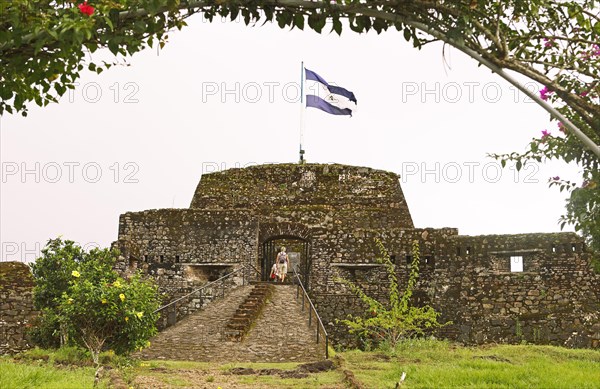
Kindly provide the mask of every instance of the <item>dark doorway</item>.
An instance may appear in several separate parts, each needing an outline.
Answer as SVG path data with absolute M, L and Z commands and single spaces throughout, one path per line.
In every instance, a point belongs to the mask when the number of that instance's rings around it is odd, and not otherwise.
M 304 284 L 308 289 L 308 277 L 310 265 L 310 256 L 309 243 L 304 239 L 292 236 L 278 236 L 269 239 L 262 244 L 261 278 L 264 282 L 268 280 L 272 265 L 274 264 L 276 255 L 284 245 L 290 261 L 290 265 L 288 269 L 288 277 L 293 274 L 292 268 L 297 269 Z

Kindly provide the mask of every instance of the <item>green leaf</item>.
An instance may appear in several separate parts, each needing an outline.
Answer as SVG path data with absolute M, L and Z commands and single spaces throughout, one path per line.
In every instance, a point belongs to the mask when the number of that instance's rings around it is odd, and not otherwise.
M 339 35 L 341 35 L 342 31 L 342 24 L 339 18 L 334 16 L 332 26 L 332 31 L 334 31 Z
M 298 29 L 303 30 L 305 21 L 304 19 L 304 15 L 300 13 L 299 13 L 294 16 L 294 26 L 300 28 Z
M 384 31 L 387 30 L 387 22 L 381 19 L 375 19 L 374 24 L 373 22 L 373 27 L 378 34 L 379 34 Z
M 119 45 L 113 40 L 109 40 L 108 43 L 108 47 L 112 54 L 117 55 L 119 52 Z

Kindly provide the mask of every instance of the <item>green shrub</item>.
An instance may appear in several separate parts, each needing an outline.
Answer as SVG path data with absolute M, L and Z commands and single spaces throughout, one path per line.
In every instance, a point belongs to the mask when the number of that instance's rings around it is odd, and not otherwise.
M 36 284 L 34 291 L 34 299 L 36 306 L 43 311 L 37 325 L 30 334 L 37 344 L 49 347 L 60 345 L 77 345 L 88 350 L 95 364 L 99 364 L 99 358 L 101 350 L 112 349 L 118 354 L 125 354 L 148 345 L 148 339 L 156 333 L 156 321 L 158 316 L 155 312 L 160 303 L 157 287 L 152 281 L 143 279 L 139 274 L 126 279 L 121 278 L 113 268 L 119 251 L 107 249 L 93 249 L 87 252 L 71 241 L 58 238 L 49 241 L 42 254 L 32 266 Z
M 365 348 L 382 345 L 393 350 L 400 340 L 420 336 L 432 334 L 434 330 L 450 323 L 441 324 L 437 321 L 440 314 L 430 306 L 415 307 L 411 305 L 411 298 L 418 278 L 420 253 L 418 242 L 413 240 L 412 251 L 412 262 L 407 286 L 403 293 L 400 293 L 396 273 L 395 266 L 381 241 L 375 240 L 382 256 L 379 261 L 385 265 L 389 283 L 389 300 L 386 305 L 366 294 L 360 287 L 349 281 L 341 279 L 340 281 L 351 289 L 367 307 L 366 311 L 364 316 L 352 316 L 348 319 L 341 320 L 349 329 L 350 333 L 357 335 Z

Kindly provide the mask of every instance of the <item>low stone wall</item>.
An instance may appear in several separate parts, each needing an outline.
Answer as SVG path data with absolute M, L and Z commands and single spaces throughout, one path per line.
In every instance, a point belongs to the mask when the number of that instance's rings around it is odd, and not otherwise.
M 31 325 L 32 320 L 37 316 L 38 312 L 34 309 L 33 302 L 33 293 L 34 281 L 29 267 L 25 264 L 18 262 L 0 262 L 0 354 L 15 353 L 28 349 L 30 347 L 26 336 L 26 331 Z

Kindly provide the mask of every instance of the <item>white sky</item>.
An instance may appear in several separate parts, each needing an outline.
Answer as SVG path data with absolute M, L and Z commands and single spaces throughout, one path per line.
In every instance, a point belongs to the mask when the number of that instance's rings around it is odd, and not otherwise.
M 281 30 L 276 25 L 248 28 L 240 22 L 208 22 L 199 15 L 188 20 L 190 26 L 179 32 L 172 32 L 164 50 L 149 49 L 128 59 L 129 66 L 119 66 L 99 75 L 84 71 L 78 89 L 47 108 L 31 107 L 28 118 L 6 115 L 0 121 L 2 176 L 0 203 L 2 260 L 33 260 L 48 239 L 61 235 L 85 245 L 107 246 L 118 237 L 118 217 L 123 212 L 172 207 L 187 208 L 202 172 L 266 162 L 298 162 L 300 106 L 296 99 L 300 74 L 300 61 L 327 80 L 355 92 L 359 111 L 351 118 L 333 116 L 310 108 L 306 114 L 305 150 L 308 162 L 333 162 L 382 169 L 402 174 L 402 186 L 416 227 L 456 227 L 465 235 L 559 231 L 557 220 L 564 210 L 564 195 L 546 185 L 550 176 L 578 180 L 578 168 L 560 163 L 532 165 L 516 176 L 514 168 L 499 170 L 499 164 L 485 155 L 492 152 L 523 151 L 527 143 L 546 129 L 558 133 L 545 111 L 516 92 L 509 84 L 454 49 L 436 43 L 416 51 L 395 29 L 379 36 L 374 33 L 359 35 L 346 29 L 341 38 L 335 34 Z M 93 56 L 114 60 L 106 53 Z

